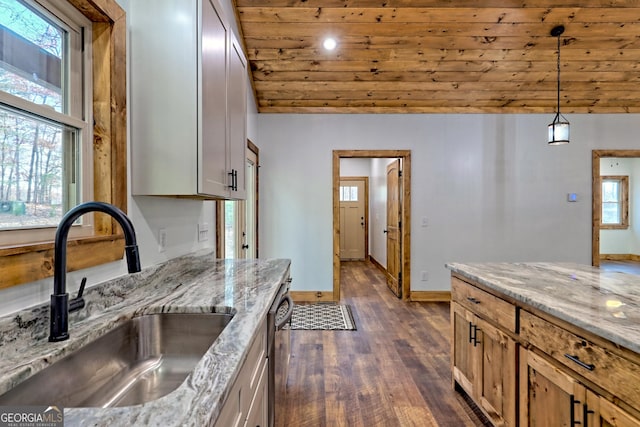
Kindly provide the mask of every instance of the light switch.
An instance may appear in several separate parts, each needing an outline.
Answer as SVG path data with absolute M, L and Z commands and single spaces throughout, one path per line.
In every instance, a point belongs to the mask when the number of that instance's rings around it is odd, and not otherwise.
M 206 223 L 199 223 L 197 228 L 198 236 L 198 241 L 201 242 L 206 241 L 208 240 L 209 224 L 205 222 Z
M 423 227 L 427 227 L 428 225 L 428 218 L 425 216 L 424 215 L 421 219 L 421 226 Z
M 567 201 L 570 202 L 577 202 L 577 193 L 568 193 L 567 196 Z

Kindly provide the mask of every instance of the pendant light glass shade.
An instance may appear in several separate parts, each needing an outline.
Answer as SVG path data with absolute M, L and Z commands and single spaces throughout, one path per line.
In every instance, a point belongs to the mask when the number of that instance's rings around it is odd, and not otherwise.
M 569 143 L 570 137 L 570 125 L 566 118 L 559 113 L 557 113 L 552 123 L 548 125 L 548 145 L 558 145 L 565 144 Z
M 557 47 L 558 51 L 557 56 L 557 111 L 554 119 L 552 123 L 548 125 L 548 145 L 555 145 L 568 144 L 570 136 L 570 125 L 566 118 L 560 114 L 560 36 L 564 31 L 564 26 L 556 26 L 551 30 L 551 35 L 557 37 L 558 42 Z

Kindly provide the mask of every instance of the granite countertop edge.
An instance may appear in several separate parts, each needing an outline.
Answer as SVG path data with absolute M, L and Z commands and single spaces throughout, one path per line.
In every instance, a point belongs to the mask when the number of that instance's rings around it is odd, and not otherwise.
M 591 266 L 573 263 L 534 262 L 502 263 L 497 262 L 483 263 L 464 263 L 452 262 L 444 265 L 451 271 L 505 295 L 517 301 L 560 319 L 634 352 L 640 355 L 640 276 L 619 272 L 607 271 Z M 616 302 L 612 307 L 610 302 Z
M 244 360 L 254 337 L 288 271 L 291 261 L 287 259 L 217 260 L 210 251 L 201 251 L 146 268 L 142 272 L 117 278 L 87 289 L 85 293 L 86 308 L 70 316 L 69 325 L 70 339 L 59 343 L 48 343 L 48 304 L 34 307 L 0 318 L 0 393 L 4 393 L 27 378 L 128 320 L 139 315 L 168 312 L 193 313 L 225 311 L 231 306 L 234 316 L 188 377 L 177 389 L 165 396 L 142 405 L 113 408 L 64 408 L 65 426 L 107 426 L 130 425 L 163 426 L 195 426 L 208 425 L 216 419 Z

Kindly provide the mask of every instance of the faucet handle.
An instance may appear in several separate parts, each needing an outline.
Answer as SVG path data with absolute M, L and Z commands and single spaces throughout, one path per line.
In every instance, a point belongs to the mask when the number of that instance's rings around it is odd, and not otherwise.
M 85 302 L 83 298 L 82 297 L 86 283 L 87 279 L 86 277 L 83 277 L 81 283 L 78 293 L 78 296 L 69 301 L 69 312 L 77 311 L 85 307 Z

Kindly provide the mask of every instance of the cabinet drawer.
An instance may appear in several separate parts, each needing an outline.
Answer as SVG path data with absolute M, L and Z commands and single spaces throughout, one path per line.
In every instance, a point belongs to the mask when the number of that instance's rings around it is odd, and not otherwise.
M 640 365 L 634 362 L 612 353 L 606 349 L 528 312 L 521 310 L 520 315 L 520 336 L 528 342 L 570 369 L 634 407 L 640 410 Z
M 512 332 L 516 332 L 516 311 L 515 306 L 472 285 L 456 278 L 452 276 L 452 300 L 458 303 L 476 314 L 483 319 L 492 321 Z

